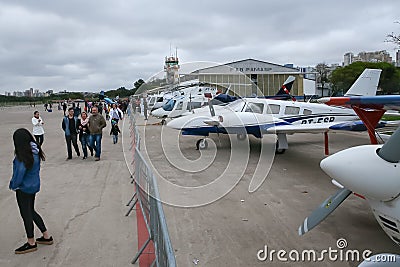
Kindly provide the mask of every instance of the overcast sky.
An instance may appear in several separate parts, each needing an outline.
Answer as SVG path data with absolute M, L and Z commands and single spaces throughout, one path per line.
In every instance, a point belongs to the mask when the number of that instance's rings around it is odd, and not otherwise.
M 329 64 L 343 62 L 343 53 L 352 52 L 386 50 L 395 58 L 395 45 L 385 42 L 387 34 L 393 32 L 400 35 L 400 24 L 393 23 L 400 20 L 400 2 L 396 0 L 372 0 L 356 1 L 332 0 L 320 1 L 302 0 L 251 0 L 243 1 L 221 0 L 108 0 L 47 0 L 0 0 L 0 93 L 26 90 L 31 87 L 44 91 L 49 89 L 75 91 L 94 91 L 114 89 L 122 86 L 132 88 L 134 82 L 140 78 L 146 79 L 163 69 L 164 57 L 170 54 L 170 46 L 178 48 L 178 55 L 181 63 L 197 61 L 208 61 L 224 63 L 249 58 L 280 64 L 292 63 L 296 66 L 313 66 L 322 62 Z

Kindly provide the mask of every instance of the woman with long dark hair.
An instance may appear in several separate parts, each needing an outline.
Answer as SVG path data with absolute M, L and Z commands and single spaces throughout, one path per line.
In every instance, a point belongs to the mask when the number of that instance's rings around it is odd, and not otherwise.
M 45 156 L 40 146 L 36 143 L 35 139 L 27 129 L 21 128 L 14 132 L 13 137 L 15 152 L 15 157 L 13 161 L 13 175 L 9 185 L 9 189 L 16 191 L 16 197 L 21 216 L 23 220 L 28 242 L 15 250 L 15 254 L 22 254 L 38 250 L 37 249 L 37 243 L 50 245 L 53 244 L 53 238 L 49 235 L 42 218 L 35 210 L 34 207 L 35 195 L 40 189 L 40 164 L 41 160 L 45 160 Z M 42 237 L 34 239 L 34 227 L 33 223 L 35 223 L 42 233 Z

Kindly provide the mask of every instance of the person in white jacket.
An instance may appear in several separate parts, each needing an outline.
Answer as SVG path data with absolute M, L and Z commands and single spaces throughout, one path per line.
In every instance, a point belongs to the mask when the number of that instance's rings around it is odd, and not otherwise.
M 35 111 L 34 114 L 33 119 L 32 117 L 33 130 L 32 132 L 37 142 L 40 146 L 42 146 L 44 139 L 44 130 L 43 125 L 44 123 L 42 119 L 39 115 L 39 111 Z
M 115 103 L 113 103 L 109 113 L 109 120 L 111 121 L 113 120 L 117 122 L 117 124 L 119 120 L 123 119 L 123 112 L 119 109 Z

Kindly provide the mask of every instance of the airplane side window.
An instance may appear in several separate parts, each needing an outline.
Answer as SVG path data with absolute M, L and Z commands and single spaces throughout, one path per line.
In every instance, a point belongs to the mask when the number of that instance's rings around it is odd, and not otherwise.
M 182 110 L 183 104 L 183 102 L 179 102 L 177 105 L 175 110 Z
M 295 115 L 299 114 L 300 107 L 299 109 L 299 107 L 287 106 L 286 106 L 285 110 L 285 114 L 288 115 Z
M 252 112 L 261 114 L 263 113 L 264 105 L 261 103 L 248 103 L 246 107 L 245 112 Z
M 273 104 L 269 104 L 268 107 L 272 114 L 279 114 L 280 112 L 280 105 Z
M 311 115 L 312 113 L 312 111 L 308 109 L 304 109 L 303 114 L 306 115 Z

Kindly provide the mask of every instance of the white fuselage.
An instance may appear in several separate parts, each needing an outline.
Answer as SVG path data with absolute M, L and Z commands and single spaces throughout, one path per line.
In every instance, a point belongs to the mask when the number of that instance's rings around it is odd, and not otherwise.
M 233 113 L 254 113 L 269 116 L 273 116 L 275 119 L 284 121 L 288 124 L 296 125 L 305 124 L 325 124 L 336 122 L 344 122 L 360 120 L 353 110 L 345 108 L 328 106 L 322 104 L 287 101 L 257 98 L 243 98 L 235 101 L 225 106 L 214 106 L 216 116 L 224 116 L 224 114 Z M 175 119 L 168 124 L 169 127 L 182 130 L 188 127 L 186 122 L 200 116 L 204 119 L 206 117 L 211 117 L 209 107 L 204 107 L 199 109 L 195 109 L 192 114 L 184 117 Z M 190 123 L 192 128 L 206 127 L 208 126 L 199 119 L 197 124 Z M 249 122 L 245 120 L 242 122 L 247 123 L 254 124 L 254 122 Z M 226 127 L 230 127 L 230 125 L 226 125 Z
M 215 97 L 217 93 L 217 89 L 215 88 L 204 86 L 193 86 L 174 92 L 175 96 L 169 100 L 161 107 L 152 111 L 150 114 L 158 118 L 174 118 L 190 114 L 193 109 L 199 108 L 203 106 L 207 103 L 210 98 Z

